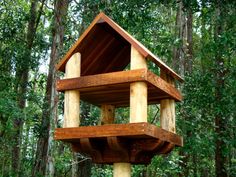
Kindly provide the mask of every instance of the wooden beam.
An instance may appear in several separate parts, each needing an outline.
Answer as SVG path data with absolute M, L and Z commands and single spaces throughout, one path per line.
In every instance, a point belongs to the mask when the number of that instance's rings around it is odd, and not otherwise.
M 75 127 L 79 126 L 80 120 L 79 121 L 80 107 L 80 92 L 77 90 L 70 90 L 65 92 L 64 118 L 63 127 Z M 67 63 L 66 66 L 65 78 L 69 78 L 78 77 L 80 76 L 80 71 L 81 57 L 80 53 L 75 53 L 70 59 Z
M 86 126 L 66 128 L 59 128 L 55 129 L 54 139 L 57 140 L 61 140 L 69 142 L 75 142 L 79 141 L 79 139 L 95 138 L 99 139 L 103 139 L 109 137 L 118 137 L 126 139 L 150 139 L 154 138 L 155 141 L 159 139 L 159 140 L 167 142 L 172 143 L 178 146 L 182 146 L 183 145 L 182 138 L 176 134 L 168 131 L 156 126 L 146 122 L 142 122 L 138 123 L 118 124 L 110 124 L 98 126 Z
M 178 101 L 181 101 L 182 100 L 182 96 L 180 92 L 176 89 L 174 85 L 168 81 L 164 80 L 166 79 L 160 78 L 163 76 L 159 77 L 155 75 L 155 74 L 148 70 L 147 73 L 147 79 L 148 83 L 150 83 L 157 88 L 163 91 L 171 97 Z
M 92 89 L 99 88 L 106 86 L 122 84 L 135 82 L 140 81 L 144 81 L 162 91 L 174 99 L 181 102 L 182 98 L 181 93 L 172 85 L 167 82 L 150 71 L 146 69 L 134 69 L 136 70 L 124 71 L 116 72 L 103 74 L 99 74 L 91 76 L 86 76 L 67 79 L 58 80 L 57 83 L 57 90 L 60 91 L 71 90 L 76 89 L 82 91 L 87 91 L 85 90 L 91 91 Z M 107 90 L 112 91 L 107 86 Z
M 91 65 L 96 62 L 99 57 L 108 49 L 115 40 L 115 38 L 111 36 L 112 37 L 108 36 L 109 37 L 111 37 L 107 39 L 106 43 L 102 44 L 104 43 L 99 43 L 99 45 L 97 46 L 99 49 L 93 51 L 89 54 L 88 58 L 91 57 L 93 57 L 93 60 L 92 61 L 88 59 L 86 60 L 90 61 L 89 66 L 88 64 L 84 66 L 87 66 L 83 68 L 83 73 L 85 73 L 93 68 L 90 67 L 94 65 Z M 98 54 L 97 50 L 101 51 Z
M 171 99 L 164 99 L 160 101 L 160 120 L 161 128 L 162 128 L 171 132 L 176 132 L 175 123 L 175 100 Z M 174 79 L 172 77 L 162 70 L 161 71 L 161 78 L 173 86 L 174 86 Z
M 141 81 L 145 80 L 145 76 L 147 71 L 144 69 L 137 69 L 139 70 L 127 71 L 114 72 L 112 73 L 100 74 L 89 76 L 77 77 L 69 79 L 58 80 L 57 83 L 57 90 L 60 91 L 78 89 L 89 88 L 94 87 L 119 84 L 126 83 L 134 82 L 135 81 Z

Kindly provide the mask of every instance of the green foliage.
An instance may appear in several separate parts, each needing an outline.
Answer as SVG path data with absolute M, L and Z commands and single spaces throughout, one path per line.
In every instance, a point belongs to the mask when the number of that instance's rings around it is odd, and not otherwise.
M 185 100 L 177 104 L 176 111 L 177 133 L 184 137 L 184 147 L 175 149 L 169 156 L 156 156 L 148 166 L 137 165 L 132 167 L 132 176 L 136 177 L 145 176 L 215 176 L 215 164 L 216 140 L 221 140 L 223 144 L 222 153 L 226 160 L 226 169 L 229 176 L 236 176 L 236 136 L 235 132 L 236 122 L 236 55 L 235 51 L 236 45 L 236 6 L 234 1 L 222 1 L 221 6 L 223 18 L 216 15 L 218 4 L 213 1 L 157 1 L 153 0 L 145 1 L 126 0 L 118 1 L 81 0 L 70 2 L 64 39 L 64 50 L 60 51 L 60 57 L 66 52 L 99 12 L 103 11 L 164 61 L 171 65 L 173 61 L 173 48 L 180 48 L 186 52 L 187 42 L 176 35 L 176 19 L 179 3 L 183 3 L 183 12 L 185 16 L 188 9 L 192 10 L 193 16 L 193 60 L 192 71 L 184 76 L 185 82 L 181 89 Z M 47 73 L 42 73 L 41 69 L 48 67 L 47 63 L 50 53 L 50 47 L 52 40 L 52 34 L 53 6 L 52 2 L 47 2 L 40 19 L 30 57 L 27 55 L 27 48 L 26 37 L 30 6 L 30 1 L 17 0 L 13 1 L 3 0 L 0 4 L 0 140 L 1 144 L 0 151 L 0 176 L 15 176 L 11 171 L 12 155 L 12 148 L 15 142 L 11 141 L 15 132 L 14 121 L 18 118 L 24 122 L 21 132 L 21 176 L 31 176 L 31 170 L 34 166 L 35 152 L 37 145 L 37 141 L 42 131 L 41 123 L 42 119 L 42 109 L 45 105 L 44 98 L 47 77 Z M 71 176 L 71 170 L 73 162 L 73 157 L 70 148 L 61 143 L 56 142 L 52 147 L 55 176 Z M 17 99 L 19 95 L 18 86 L 20 78 L 18 74 L 19 69 L 24 69 L 25 64 L 30 58 L 29 77 L 27 84 L 27 92 L 25 96 L 27 101 L 25 109 L 20 109 Z M 100 112 L 98 107 L 82 102 L 81 107 L 81 125 L 98 125 L 100 116 Z M 105 165 L 93 165 L 91 173 L 92 177 L 112 176 L 112 167 Z M 159 105 L 151 105 L 148 110 L 148 121 L 159 126 Z M 116 123 L 127 123 L 129 119 L 129 108 L 118 108 L 116 112 Z M 60 93 L 57 126 L 62 126 L 63 110 L 63 94 Z M 220 120 L 223 125 L 220 134 L 216 132 L 216 116 L 220 116 Z M 149 68 L 158 75 L 160 72 L 155 65 L 149 62 Z M 216 27 L 217 23 L 221 24 L 222 32 L 216 36 Z M 187 61 L 187 53 L 184 53 L 184 61 Z M 178 67 L 182 69 L 183 63 L 178 63 Z

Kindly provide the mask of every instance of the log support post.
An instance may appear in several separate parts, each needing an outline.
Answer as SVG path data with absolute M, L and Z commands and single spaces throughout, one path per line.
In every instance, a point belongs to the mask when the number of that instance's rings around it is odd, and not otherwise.
M 80 92 L 76 90 L 67 90 L 69 91 L 65 91 L 64 98 L 64 117 L 63 128 L 72 127 L 78 127 L 80 123 Z M 65 67 L 65 76 L 66 80 L 68 78 L 80 77 L 81 69 L 81 57 L 80 53 L 75 53 L 70 59 L 67 63 Z M 76 173 L 76 165 L 72 165 L 72 174 Z M 77 161 L 77 159 L 75 153 L 73 153 L 73 159 Z
M 171 99 L 162 99 L 160 103 L 160 120 L 161 128 L 162 128 L 169 131 L 174 133 L 176 132 L 175 121 L 175 100 Z M 174 86 L 174 79 L 164 71 L 162 69 L 161 72 L 161 78 L 170 84 Z
M 68 90 L 70 91 L 65 91 L 64 110 L 64 117 L 63 128 L 72 127 L 78 127 L 80 123 L 80 92 L 76 90 Z M 81 57 L 80 53 L 75 53 L 68 61 L 66 65 L 65 72 L 65 78 L 69 78 L 80 77 L 81 67 L 80 69 L 81 61 Z
M 130 84 L 130 123 L 141 122 L 147 122 L 147 86 L 146 82 L 134 82 Z M 132 46 L 131 47 L 131 70 L 138 69 L 143 69 L 143 68 L 147 69 L 147 63 L 145 58 Z
M 144 82 L 135 82 L 130 84 L 130 123 L 141 122 L 147 122 L 147 84 Z M 131 48 L 131 70 L 136 69 L 147 68 L 147 65 L 146 60 L 132 45 Z M 113 176 L 116 177 L 130 177 L 131 175 L 131 164 L 129 163 L 114 163 L 113 168 L 114 169 Z
M 100 122 L 101 120 L 100 124 L 102 125 L 106 124 L 110 124 L 114 123 L 115 112 L 115 108 L 114 105 L 104 104 L 102 105 L 101 106 L 101 118 Z

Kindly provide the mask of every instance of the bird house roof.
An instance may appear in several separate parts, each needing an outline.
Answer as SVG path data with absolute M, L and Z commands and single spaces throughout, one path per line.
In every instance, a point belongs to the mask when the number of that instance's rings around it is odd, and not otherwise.
M 162 61 L 157 57 L 138 41 L 107 16 L 101 12 L 93 21 L 90 25 L 75 43 L 57 65 L 57 69 L 64 72 L 65 70 L 65 66 L 67 62 L 73 54 L 78 52 L 81 53 L 81 76 L 97 74 L 110 72 L 119 71 L 123 70 L 130 62 L 130 55 L 131 45 L 137 49 L 146 59 L 150 59 L 152 61 L 163 70 L 168 73 L 177 80 L 182 81 L 183 79 Z

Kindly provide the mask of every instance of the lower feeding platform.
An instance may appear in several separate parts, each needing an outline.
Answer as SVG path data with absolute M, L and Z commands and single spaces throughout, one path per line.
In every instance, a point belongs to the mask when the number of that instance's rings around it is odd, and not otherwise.
M 166 154 L 170 152 L 175 146 L 183 146 L 183 139 L 176 134 L 163 129 L 148 123 L 143 122 L 139 123 L 117 124 L 110 124 L 98 126 L 87 126 L 68 128 L 57 128 L 55 131 L 55 140 L 59 140 L 70 143 L 72 145 L 72 149 L 76 152 L 82 153 L 86 154 L 91 157 L 93 162 L 103 164 L 109 164 L 121 162 L 125 162 L 135 164 L 149 164 L 153 156 L 160 154 Z

